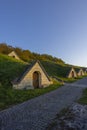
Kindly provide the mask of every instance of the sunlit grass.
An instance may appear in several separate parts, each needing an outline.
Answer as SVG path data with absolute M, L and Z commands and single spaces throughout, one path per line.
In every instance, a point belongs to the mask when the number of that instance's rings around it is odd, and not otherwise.
M 21 103 L 32 98 L 36 97 L 49 92 L 54 90 L 58 88 L 63 84 L 59 83 L 56 83 L 52 85 L 51 85 L 48 87 L 40 89 L 28 90 L 18 90 L 12 89 L 10 86 L 9 88 L 6 86 L 0 86 L 0 110 L 7 108 L 10 106 L 20 103 Z

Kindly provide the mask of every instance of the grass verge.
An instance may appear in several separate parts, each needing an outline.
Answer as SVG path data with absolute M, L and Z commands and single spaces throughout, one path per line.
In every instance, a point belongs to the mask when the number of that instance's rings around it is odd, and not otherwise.
M 59 83 L 56 83 L 54 84 L 49 86 L 49 87 L 41 89 L 27 90 L 17 90 L 13 89 L 10 87 L 4 86 L 0 86 L 0 110 L 2 110 L 9 107 L 13 105 L 15 105 L 19 103 L 21 103 L 30 99 L 41 95 L 49 92 L 58 88 L 63 84 Z
M 85 78 L 82 76 L 74 78 L 59 78 L 62 80 L 67 83 L 72 83 L 80 79 Z
M 82 96 L 78 101 L 78 103 L 85 105 L 86 104 L 87 106 L 87 87 L 84 91 L 83 89 L 83 93 Z

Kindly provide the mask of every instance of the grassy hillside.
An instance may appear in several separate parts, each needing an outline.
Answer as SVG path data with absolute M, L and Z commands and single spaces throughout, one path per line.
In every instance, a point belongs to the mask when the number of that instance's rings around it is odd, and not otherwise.
M 5 83 L 9 81 L 11 81 L 16 78 L 19 77 L 22 72 L 23 72 L 27 65 L 26 66 L 25 62 L 21 61 L 15 59 L 2 54 L 0 54 L 0 81 L 1 83 Z M 61 78 L 66 78 L 67 75 L 71 67 L 71 66 L 63 64 L 64 65 L 60 65 L 57 63 L 50 61 L 41 60 L 41 63 L 47 72 L 49 76 L 53 77 L 55 76 Z
M 77 70 L 78 70 L 82 67 L 77 66 L 67 65 L 66 64 L 60 65 L 56 63 L 48 61 L 41 61 L 42 64 L 49 75 L 49 76 L 54 77 L 60 80 L 62 80 L 66 82 L 71 82 L 76 81 L 76 80 L 84 77 L 85 76 L 81 76 L 76 78 L 67 78 L 69 72 L 72 67 L 76 68 L 74 69 Z M 84 75 L 87 76 L 87 74 Z
M 0 83 L 5 84 L 20 76 L 21 73 L 23 72 L 27 65 L 22 61 L 17 60 L 15 59 L 2 54 L 0 54 Z M 43 60 L 43 62 L 41 59 L 41 62 L 43 66 L 47 72 L 49 76 L 54 77 L 54 76 L 62 78 L 66 78 L 67 75 L 71 67 L 72 66 L 66 65 L 60 65 L 56 63 L 51 61 L 47 61 Z
M 15 79 L 15 78 L 20 76 L 20 75 L 25 69 L 27 65 L 23 62 L 7 56 L 5 55 L 0 54 L 0 110 L 1 110 L 8 107 L 18 103 L 20 103 L 27 100 L 35 97 L 48 92 L 58 88 L 61 84 L 55 81 L 55 84 L 50 86 L 50 87 L 45 88 L 41 89 L 29 90 L 16 90 L 12 89 L 12 86 L 11 81 Z
M 8 55 L 10 52 L 15 51 L 20 58 L 21 59 L 26 62 L 29 62 L 33 60 L 40 60 L 53 61 L 54 62 L 62 65 L 66 63 L 61 59 L 56 57 L 51 56 L 53 55 L 44 54 L 40 54 L 32 52 L 29 50 L 24 50 L 18 47 L 14 47 L 10 46 L 5 43 L 0 43 L 0 53 Z
M 0 110 L 1 110 L 15 104 L 20 103 L 27 100 L 35 97 L 48 92 L 58 88 L 61 84 L 62 83 L 60 83 L 55 80 L 54 83 L 56 83 L 46 88 L 41 89 L 29 90 L 16 90 L 12 89 L 12 86 L 11 81 L 20 76 L 20 75 L 25 69 L 27 65 L 22 61 L 17 60 L 15 59 L 2 54 L 0 54 Z M 68 80 L 65 77 L 67 73 L 68 69 L 69 71 L 70 66 L 68 65 L 62 64 L 64 65 L 60 65 L 57 63 L 50 61 L 41 60 L 42 65 L 43 65 L 47 72 L 50 77 L 55 76 L 61 78 L 65 80 Z M 70 80 L 72 80 L 71 78 Z
M 21 61 L 19 61 L 10 57 L 0 54 L 0 83 L 4 84 L 14 79 L 14 78 L 19 76 L 22 71 L 23 71 L 25 67 L 25 63 Z
M 42 64 L 46 70 L 49 75 L 51 76 L 64 77 L 62 78 L 66 77 L 71 67 L 69 65 L 65 66 L 67 65 L 63 65 L 63 66 L 53 62 L 43 61 L 41 61 Z

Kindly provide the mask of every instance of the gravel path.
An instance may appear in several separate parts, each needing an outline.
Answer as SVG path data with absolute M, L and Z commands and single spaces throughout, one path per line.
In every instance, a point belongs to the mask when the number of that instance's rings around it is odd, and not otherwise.
M 23 103 L 8 109 L 0 112 L 0 130 L 45 130 L 47 126 L 55 117 L 57 113 L 64 108 L 68 106 L 69 106 L 81 96 L 82 92 L 82 91 L 87 85 L 87 77 L 85 78 L 80 80 L 74 83 L 70 84 L 66 84 L 58 89 L 49 93 L 45 94 L 35 98 Z

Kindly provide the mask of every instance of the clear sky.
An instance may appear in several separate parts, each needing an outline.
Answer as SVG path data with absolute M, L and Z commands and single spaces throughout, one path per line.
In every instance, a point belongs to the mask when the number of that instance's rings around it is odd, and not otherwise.
M 44 53 L 50 54 L 59 58 L 62 58 L 66 63 L 75 64 L 73 65 L 87 66 L 87 0 L 0 0 L 0 43 L 3 42 L 7 43 L 10 45 L 20 47 L 24 49 L 28 49 L 31 51 L 36 52 L 41 54 Z

